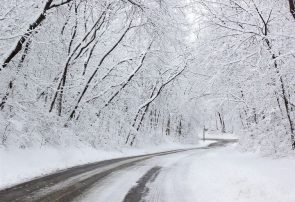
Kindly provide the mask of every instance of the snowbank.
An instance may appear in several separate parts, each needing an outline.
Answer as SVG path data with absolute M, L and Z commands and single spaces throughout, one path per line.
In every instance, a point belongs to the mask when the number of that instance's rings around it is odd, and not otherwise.
M 295 177 L 293 173 L 295 169 L 295 157 L 291 156 L 284 158 L 277 159 L 261 157 L 256 154 L 244 153 L 238 152 L 234 145 L 229 147 L 213 150 L 211 150 L 203 155 L 195 156 L 191 159 L 192 164 L 188 168 L 186 179 L 186 185 L 190 191 L 190 201 L 223 202 L 235 201 L 236 202 L 276 202 L 280 201 L 287 202 L 295 202 Z

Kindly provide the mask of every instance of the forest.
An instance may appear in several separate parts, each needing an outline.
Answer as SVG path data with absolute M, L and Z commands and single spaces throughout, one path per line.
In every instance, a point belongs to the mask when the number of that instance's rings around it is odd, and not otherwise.
M 247 151 L 255 151 L 269 155 L 280 153 L 286 154 L 295 149 L 295 53 L 295 10 L 294 1 L 270 0 L 125 0 L 1 0 L 0 13 L 0 149 L 14 148 L 23 149 L 36 147 L 41 148 L 49 146 L 60 147 L 74 146 L 100 148 L 135 147 L 143 147 L 147 144 L 160 144 L 169 141 L 187 144 L 197 142 L 198 136 L 204 130 L 213 133 L 232 133 L 238 135 L 240 149 Z

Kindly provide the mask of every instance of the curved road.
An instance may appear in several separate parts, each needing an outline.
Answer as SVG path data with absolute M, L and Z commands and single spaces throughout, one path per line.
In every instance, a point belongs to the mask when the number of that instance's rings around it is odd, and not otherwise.
M 71 168 L 27 182 L 0 191 L 0 202 L 51 202 L 58 201 L 62 202 L 75 201 L 108 201 L 112 202 L 119 201 L 128 202 L 151 201 L 162 201 L 159 199 L 145 199 L 150 192 L 153 197 L 157 197 L 157 190 L 149 190 L 148 184 L 153 183 L 161 171 L 163 165 L 169 166 L 172 163 L 192 155 L 196 155 L 196 152 L 204 152 L 208 149 L 213 149 L 217 147 L 222 147 L 230 143 L 236 142 L 236 140 L 215 140 L 218 141 L 205 147 L 189 149 L 183 149 L 157 153 L 145 155 L 108 160 Z

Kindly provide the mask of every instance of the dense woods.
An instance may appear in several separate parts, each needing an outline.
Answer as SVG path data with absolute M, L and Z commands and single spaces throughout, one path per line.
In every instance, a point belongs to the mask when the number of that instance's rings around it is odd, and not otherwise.
M 0 133 L 1 147 L 18 147 L 23 148 L 50 145 L 86 145 L 94 147 L 140 146 L 149 143 L 156 144 L 167 141 L 190 143 L 197 141 L 197 136 L 203 128 L 220 133 L 234 133 L 239 136 L 241 147 L 248 150 L 258 150 L 264 153 L 288 152 L 295 148 L 295 125 L 294 121 L 295 93 L 294 71 L 295 23 L 294 1 L 272 0 L 190 0 L 186 1 L 168 0 L 100 0 L 16 0 L 6 1 L 2 0 L 0 11 Z

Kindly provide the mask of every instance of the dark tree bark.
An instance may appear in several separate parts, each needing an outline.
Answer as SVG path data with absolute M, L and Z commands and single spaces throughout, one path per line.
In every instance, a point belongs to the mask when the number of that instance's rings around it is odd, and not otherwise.
M 280 77 L 281 87 L 282 91 L 282 95 L 284 103 L 287 116 L 288 121 L 290 126 L 291 138 L 292 148 L 294 151 L 295 147 L 295 141 L 294 130 L 294 126 L 293 122 L 291 118 L 290 106 L 289 101 L 286 95 L 286 92 L 284 84 L 282 77 Z
M 10 80 L 7 91 L 6 92 L 6 93 L 2 99 L 1 103 L 0 104 L 0 110 L 3 110 L 5 106 L 7 100 L 9 96 L 11 96 L 13 89 L 14 85 L 15 87 L 14 81 L 15 83 L 15 78 L 14 78 Z M 17 69 L 17 73 L 18 73 L 20 69 L 23 65 L 23 63 L 25 59 L 28 54 L 30 48 L 31 42 L 30 38 L 26 43 L 25 48 L 21 57 L 21 61 L 20 59 Z
M 170 123 L 170 114 L 169 114 L 166 127 L 166 131 L 165 131 L 167 136 L 171 135 L 170 134 L 170 126 L 171 128 Z
M 3 97 L 1 102 L 0 103 L 0 110 L 3 110 L 7 101 L 8 98 L 11 93 L 12 93 L 13 87 L 14 86 L 13 83 L 14 80 L 13 80 L 9 82 L 8 88 L 4 97 Z
M 182 122 L 182 118 L 181 116 L 177 127 L 177 133 L 180 137 L 182 134 L 182 127 L 183 129 Z
M 65 4 L 66 4 L 73 0 L 69 0 L 65 1 L 64 2 L 60 4 L 56 4 L 52 5 L 53 0 L 47 0 L 43 9 L 41 13 L 34 22 L 30 25 L 29 26 L 26 33 L 18 40 L 14 48 L 13 49 L 4 60 L 3 63 L 2 65 L 1 63 L 0 71 L 5 68 L 18 53 L 23 49 L 23 45 L 32 34 L 34 32 L 36 32 L 36 28 L 38 28 L 46 18 L 47 12 L 52 8 L 58 7 Z
M 292 15 L 295 20 L 295 1 L 293 0 L 289 0 L 289 6 L 290 12 Z
M 226 132 L 225 127 L 225 123 L 223 118 L 220 112 L 218 112 L 218 115 L 221 127 L 221 132 L 224 133 Z

